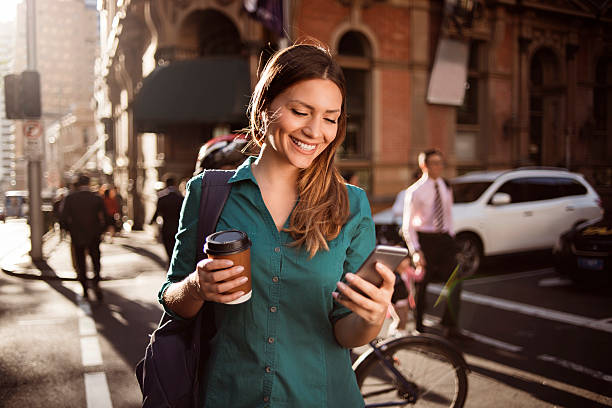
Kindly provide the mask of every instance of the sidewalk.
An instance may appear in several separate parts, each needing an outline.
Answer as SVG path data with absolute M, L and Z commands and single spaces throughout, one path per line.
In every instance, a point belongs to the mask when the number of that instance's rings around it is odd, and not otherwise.
M 162 244 L 157 242 L 153 235 L 150 231 L 138 231 L 124 232 L 119 236 L 114 237 L 112 243 L 102 242 L 100 246 L 101 250 L 101 275 L 102 281 L 133 278 L 144 272 L 156 272 L 163 275 L 167 269 L 166 255 Z M 43 261 L 33 262 L 27 252 L 13 254 L 3 258 L 0 267 L 4 273 L 26 279 L 77 281 L 77 276 L 73 267 L 70 247 L 69 238 L 60 241 L 58 233 L 52 232 L 45 235 L 43 242 Z M 88 274 L 92 272 L 91 260 L 87 256 Z

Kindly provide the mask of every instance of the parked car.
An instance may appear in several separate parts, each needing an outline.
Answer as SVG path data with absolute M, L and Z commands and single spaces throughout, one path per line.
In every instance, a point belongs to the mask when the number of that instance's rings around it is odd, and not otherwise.
M 595 282 L 612 282 L 612 217 L 603 218 L 589 221 L 579 224 L 561 235 L 553 249 L 556 270 L 560 273 L 566 275 L 576 283 Z
M 603 212 L 600 197 L 581 175 L 563 169 L 530 167 L 501 171 L 472 172 L 451 180 L 454 197 L 453 214 L 454 227 L 459 250 L 459 258 L 466 274 L 474 273 L 480 266 L 483 256 L 497 255 L 552 248 L 561 234 L 576 225 L 582 222 L 600 217 Z M 392 219 L 389 209 L 383 214 L 373 216 L 376 224 Z

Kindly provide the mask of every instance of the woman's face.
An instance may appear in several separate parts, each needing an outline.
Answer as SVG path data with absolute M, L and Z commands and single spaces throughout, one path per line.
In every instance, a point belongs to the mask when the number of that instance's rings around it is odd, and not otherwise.
M 282 159 L 287 161 L 292 165 L 300 169 L 308 168 L 315 158 L 321 154 L 336 137 L 342 104 L 342 95 L 338 86 L 330 80 L 324 79 L 309 79 L 297 83 L 288 88 L 273 100 L 267 113 L 270 122 L 266 140 L 272 151 Z

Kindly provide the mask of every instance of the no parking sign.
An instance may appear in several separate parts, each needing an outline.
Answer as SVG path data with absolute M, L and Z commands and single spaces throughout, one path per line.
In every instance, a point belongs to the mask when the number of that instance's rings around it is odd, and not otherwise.
M 24 150 L 26 158 L 31 161 L 34 160 L 38 160 L 42 157 L 43 151 L 43 130 L 42 125 L 39 121 L 31 120 L 23 122 L 24 144 Z

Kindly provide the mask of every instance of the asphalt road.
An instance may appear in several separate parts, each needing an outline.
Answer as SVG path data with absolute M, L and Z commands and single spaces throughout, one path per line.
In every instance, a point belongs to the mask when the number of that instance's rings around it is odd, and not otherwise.
M 139 238 L 118 239 L 112 244 L 102 243 L 103 269 L 115 277 L 102 282 L 104 302 L 85 303 L 80 298 L 80 284 L 71 281 L 26 279 L 0 273 L 0 407 L 140 407 L 140 397 L 133 369 L 142 356 L 148 335 L 156 325 L 161 309 L 154 298 L 164 278 L 163 247 L 144 235 Z M 612 406 L 612 298 L 610 288 L 588 287 L 579 288 L 559 278 L 551 268 L 550 258 L 543 254 L 528 254 L 487 263 L 478 277 L 465 283 L 461 314 L 461 325 L 471 340 L 456 341 L 471 367 L 467 407 L 589 407 Z M 0 224 L 0 262 L 28 246 L 28 226 L 21 221 Z M 46 241 L 45 251 L 62 249 L 55 236 Z M 433 325 L 442 309 L 430 307 L 427 321 Z M 428 304 L 433 305 L 441 286 L 431 285 Z M 66 261 L 55 268 L 70 272 L 70 266 Z

